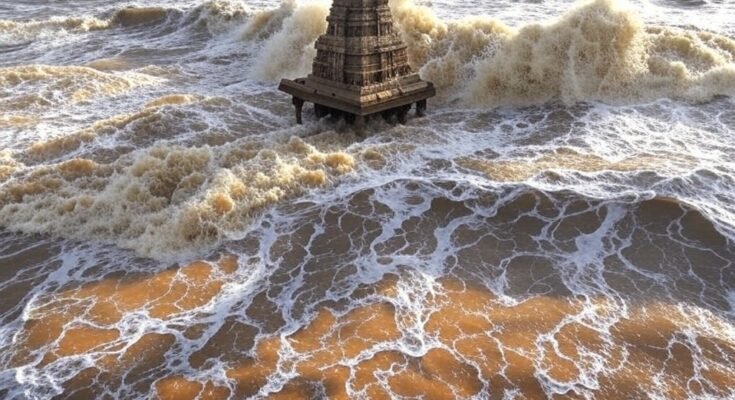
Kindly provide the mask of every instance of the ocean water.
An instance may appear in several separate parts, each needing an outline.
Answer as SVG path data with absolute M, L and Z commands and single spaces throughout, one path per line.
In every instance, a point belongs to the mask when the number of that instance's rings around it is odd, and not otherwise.
M 363 139 L 341 120 L 318 120 L 307 107 L 304 126 L 295 125 L 290 99 L 276 90 L 278 79 L 308 74 L 316 39 L 326 28 L 328 1 L 153 0 L 143 2 L 87 0 L 17 0 L 0 2 L 0 399 L 232 399 L 251 398 L 284 399 L 505 399 L 572 398 L 735 399 L 735 2 L 728 0 L 660 0 L 392 1 L 394 20 L 408 46 L 411 65 L 439 89 L 426 118 L 413 118 L 405 126 L 373 120 Z

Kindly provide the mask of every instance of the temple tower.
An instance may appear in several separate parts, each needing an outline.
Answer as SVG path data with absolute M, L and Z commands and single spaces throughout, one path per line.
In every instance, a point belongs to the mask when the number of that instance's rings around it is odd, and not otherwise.
M 294 80 L 283 79 L 278 89 L 292 95 L 298 124 L 302 122 L 301 111 L 305 101 L 314 102 L 317 117 L 338 113 L 343 114 L 361 128 L 367 116 L 380 113 L 386 116 L 393 114 L 398 116 L 399 121 L 404 122 L 412 105 L 417 104 L 417 114 L 422 115 L 426 108 L 426 100 L 436 94 L 432 84 L 421 80 L 409 65 L 406 47 L 396 30 L 387 0 L 334 0 L 328 18 L 328 30 L 316 42 L 317 55 L 314 60 L 312 72 L 308 77 Z

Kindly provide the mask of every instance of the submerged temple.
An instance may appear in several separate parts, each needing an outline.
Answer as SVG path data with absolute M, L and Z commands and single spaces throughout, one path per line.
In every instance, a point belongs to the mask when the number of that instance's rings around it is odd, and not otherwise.
M 328 31 L 316 41 L 317 56 L 314 60 L 312 73 L 308 77 L 293 80 L 283 79 L 278 89 L 293 96 L 297 122 L 302 124 L 302 110 L 304 102 L 314 102 L 317 118 L 332 114 L 341 114 L 361 129 L 367 116 L 380 113 L 384 116 L 396 115 L 400 122 L 405 122 L 412 105 L 416 103 L 417 115 L 423 115 L 428 99 L 436 94 L 433 84 L 421 80 L 408 64 L 407 48 L 394 28 L 393 18 L 387 0 L 334 0 L 328 19 Z

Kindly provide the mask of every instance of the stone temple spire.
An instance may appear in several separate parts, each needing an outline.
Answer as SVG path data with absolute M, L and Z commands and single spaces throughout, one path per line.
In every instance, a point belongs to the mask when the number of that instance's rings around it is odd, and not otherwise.
M 283 79 L 279 89 L 293 96 L 293 102 L 296 107 L 297 122 L 301 123 L 301 111 L 304 101 L 314 102 L 317 117 L 333 114 L 344 115 L 361 128 L 367 116 L 380 113 L 384 116 L 397 115 L 400 122 L 404 122 L 411 107 L 415 102 L 419 116 L 426 110 L 426 100 L 436 94 L 432 84 L 421 80 L 408 63 L 406 46 L 396 30 L 387 0 L 334 0 L 328 19 L 328 30 L 316 42 L 317 55 L 314 60 L 312 73 L 308 77 L 294 80 Z
M 406 48 L 397 32 L 395 32 L 392 17 L 387 0 L 362 1 L 348 0 L 335 0 L 328 18 L 328 32 L 319 38 L 316 44 L 317 56 L 314 60 L 312 76 L 318 78 L 363 88 L 388 82 L 396 83 L 394 78 L 408 75 L 412 72 L 408 62 Z

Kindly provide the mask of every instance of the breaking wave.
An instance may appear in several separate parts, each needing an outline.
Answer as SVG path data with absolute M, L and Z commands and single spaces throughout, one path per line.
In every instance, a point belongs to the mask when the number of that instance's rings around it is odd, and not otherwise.
M 115 74 L 102 72 L 88 67 L 74 66 L 24 65 L 24 66 L 0 68 L 0 84 L 8 94 L 0 99 L 0 109 L 7 111 L 17 111 L 37 107 L 47 107 L 67 103 L 78 103 L 120 94 L 138 86 L 155 83 L 156 79 L 144 74 L 129 72 Z
M 735 95 L 735 40 L 718 34 L 661 26 L 647 26 L 625 1 L 599 0 L 582 2 L 556 20 L 514 28 L 489 17 L 477 17 L 451 22 L 442 21 L 427 8 L 415 5 L 412 0 L 395 0 L 391 2 L 396 22 L 408 46 L 410 61 L 425 78 L 434 82 L 445 97 L 459 98 L 474 106 L 529 105 L 559 100 L 569 104 L 584 101 L 600 101 L 610 103 L 625 103 L 647 101 L 659 98 L 705 101 L 719 95 Z M 279 28 L 264 40 L 262 57 L 254 67 L 254 77 L 269 80 L 306 74 L 310 71 L 314 40 L 326 29 L 324 19 L 329 9 L 322 3 L 299 5 L 288 5 L 264 15 L 248 28 L 247 38 L 258 37 L 252 30 L 259 27 L 271 33 L 275 23 Z
M 73 158 L 53 164 L 38 166 L 0 186 L 0 225 L 15 231 L 52 234 L 70 238 L 97 239 L 135 250 L 138 254 L 159 259 L 175 258 L 205 250 L 232 232 L 243 231 L 260 210 L 312 188 L 324 186 L 355 168 L 357 160 L 328 143 L 336 141 L 334 132 L 327 132 L 308 139 L 293 138 L 283 141 L 247 138 L 219 146 L 189 147 L 160 143 L 145 149 L 121 155 L 112 162 L 102 163 L 86 158 Z M 96 137 L 131 126 L 133 131 L 143 129 L 143 135 L 152 133 L 159 121 L 151 107 L 141 112 L 110 119 L 70 137 L 38 142 L 27 150 L 32 157 L 53 156 L 70 152 Z M 0 162 L 0 182 L 16 171 L 19 162 L 6 155 Z M 169 99 L 158 100 L 164 104 L 177 101 Z
M 71 32 L 87 32 L 97 30 L 106 29 L 111 26 L 111 21 L 90 17 L 53 17 L 47 20 L 22 22 L 9 20 L 0 20 L 0 44 L 6 45 L 30 40 L 42 34 L 51 33 L 62 31 Z
M 63 33 L 79 34 L 88 32 L 118 28 L 127 28 L 145 25 L 168 23 L 180 28 L 192 25 L 206 28 L 210 33 L 215 34 L 231 28 L 233 24 L 241 23 L 245 18 L 253 13 L 241 3 L 228 1 L 212 0 L 204 3 L 185 12 L 175 8 L 153 7 L 128 7 L 102 13 L 98 16 L 57 16 L 44 20 L 19 21 L 9 20 L 0 20 L 0 45 L 16 44 Z
M 735 40 L 718 34 L 673 27 L 646 25 L 628 2 L 615 0 L 584 0 L 556 19 L 514 27 L 485 15 L 454 21 L 442 21 L 428 8 L 416 5 L 412 0 L 393 0 L 391 4 L 396 22 L 408 46 L 410 61 L 424 77 L 436 84 L 444 98 L 461 100 L 470 106 L 533 105 L 557 100 L 568 104 L 587 101 L 598 101 L 615 104 L 642 102 L 663 98 L 691 101 L 707 101 L 717 96 L 735 94 Z M 276 9 L 253 11 L 237 1 L 209 1 L 185 12 L 174 8 L 148 7 L 117 9 L 107 17 L 57 17 L 44 21 L 0 21 L 0 38 L 15 35 L 17 40 L 26 39 L 45 32 L 61 30 L 75 32 L 144 25 L 166 21 L 175 30 L 190 26 L 203 27 L 211 34 L 238 32 L 242 40 L 255 43 L 260 54 L 250 68 L 250 76 L 263 80 L 276 80 L 282 77 L 294 77 L 308 73 L 315 53 L 313 43 L 325 30 L 329 3 L 324 1 L 302 3 L 286 0 Z
M 629 103 L 664 98 L 704 101 L 719 95 L 735 95 L 735 41 L 716 34 L 674 28 L 646 26 L 635 13 L 620 2 L 608 0 L 596 0 L 582 4 L 557 20 L 548 23 L 527 25 L 516 30 L 495 21 L 478 19 L 428 29 L 421 25 L 411 25 L 406 30 L 410 38 L 416 30 L 430 37 L 428 49 L 414 44 L 415 60 L 426 78 L 434 81 L 441 87 L 455 86 L 460 82 L 468 82 L 467 86 L 459 88 L 464 99 L 477 105 L 528 105 L 560 100 L 568 104 L 583 101 L 599 101 L 613 103 Z
M 254 17 L 246 26 L 243 35 L 244 40 L 261 39 L 266 39 L 262 49 L 262 57 L 257 58 L 252 70 L 255 79 L 276 80 L 285 77 L 293 78 L 311 71 L 312 60 L 316 54 L 314 43 L 315 39 L 327 30 L 326 18 L 328 13 L 328 5 L 323 2 L 310 3 L 298 5 L 294 2 L 285 2 L 279 9 L 262 13 Z

